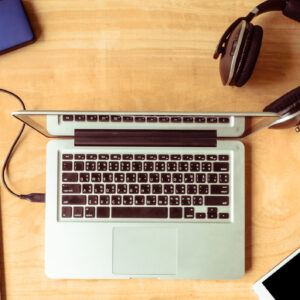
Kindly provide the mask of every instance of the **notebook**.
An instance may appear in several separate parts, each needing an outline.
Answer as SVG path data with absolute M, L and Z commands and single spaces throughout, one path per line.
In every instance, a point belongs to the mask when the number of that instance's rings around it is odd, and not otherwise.
M 245 269 L 245 152 L 243 143 L 239 140 L 247 131 L 245 120 L 247 115 L 239 113 L 136 112 L 21 111 L 12 114 L 34 129 L 51 139 L 47 145 L 45 272 L 50 278 L 105 278 L 234 279 L 243 276 Z M 254 114 L 248 116 L 266 116 L 276 118 L 277 114 L 268 113 Z

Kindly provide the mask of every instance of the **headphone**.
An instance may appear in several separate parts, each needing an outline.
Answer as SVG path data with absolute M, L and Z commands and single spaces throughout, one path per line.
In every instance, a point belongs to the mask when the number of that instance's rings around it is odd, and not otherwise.
M 254 69 L 260 50 L 263 34 L 262 26 L 254 25 L 251 22 L 254 17 L 270 11 L 282 11 L 284 15 L 299 22 L 300 22 L 300 0 L 267 0 L 256 7 L 245 17 L 239 18 L 230 25 L 221 38 L 213 56 L 215 60 L 221 55 L 220 63 L 219 67 L 220 71 L 221 79 L 224 85 L 228 85 L 242 87 L 249 79 Z

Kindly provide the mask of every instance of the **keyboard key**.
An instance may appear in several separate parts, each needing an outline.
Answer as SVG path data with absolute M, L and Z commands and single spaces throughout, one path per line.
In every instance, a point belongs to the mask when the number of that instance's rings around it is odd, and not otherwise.
M 168 216 L 168 208 L 166 207 L 112 207 L 112 218 L 167 218 Z
M 139 192 L 139 185 L 135 184 L 130 184 L 129 187 L 129 193 L 132 194 L 138 194 Z
M 110 161 L 109 164 L 109 171 L 119 171 L 119 162 L 114 161 Z
M 62 157 L 64 160 L 68 160 L 73 159 L 73 154 L 63 154 Z
M 207 120 L 208 123 L 217 123 L 218 119 L 215 117 L 208 117 Z
M 210 206 L 225 206 L 229 205 L 229 197 L 227 196 L 205 196 L 205 205 Z
M 110 197 L 106 195 L 101 195 L 100 198 L 100 205 L 109 205 L 110 203 Z
M 169 171 L 176 172 L 177 170 L 177 163 L 175 162 L 167 162 L 167 171 Z
M 73 166 L 72 162 L 68 161 L 63 161 L 62 166 L 62 170 L 65 171 L 72 171 L 72 166 Z
M 193 183 L 194 181 L 194 174 L 190 173 L 185 173 L 184 176 L 184 182 L 187 183 Z
M 134 159 L 137 160 L 145 160 L 145 155 L 143 154 L 136 154 L 135 156 L 134 154 Z
M 151 117 L 147 117 L 147 122 L 152 123 L 156 123 L 158 121 L 157 117 L 149 116 Z
M 125 195 L 127 196 L 123 196 L 123 205 L 132 205 L 133 203 L 133 196 Z
M 149 182 L 154 183 L 160 182 L 159 181 L 159 174 L 157 173 L 150 173 L 149 176 Z
M 215 162 L 213 165 L 214 172 L 225 172 L 229 171 L 229 163 L 227 163 Z
M 86 157 L 88 160 L 96 160 L 97 159 L 97 155 L 95 154 L 87 154 Z
M 195 117 L 195 122 L 198 123 L 205 123 L 206 121 L 207 120 L 203 117 Z
M 63 195 L 62 198 L 62 204 L 71 205 L 78 205 L 80 204 L 85 205 L 86 203 L 86 196 L 84 195 Z
M 222 183 L 229 183 L 229 174 L 219 174 L 219 182 Z
M 77 171 L 83 171 L 84 169 L 84 162 L 82 162 L 76 161 L 74 164 L 74 170 Z
M 86 171 L 95 171 L 96 169 L 96 163 L 92 161 L 87 161 L 85 167 L 86 167 Z
M 147 182 L 148 180 L 148 174 L 146 173 L 139 173 L 138 176 L 138 182 Z
M 108 194 L 114 194 L 116 191 L 116 185 L 114 184 L 106 184 L 105 187 L 105 192 Z
M 217 155 L 207 155 L 207 160 L 212 161 L 216 161 L 217 159 Z
M 144 171 L 153 171 L 154 167 L 154 166 L 153 162 L 144 162 Z
M 111 117 L 111 122 L 121 122 L 121 116 L 113 115 Z
M 199 183 L 205 183 L 206 181 L 206 174 L 201 173 L 197 173 L 199 174 L 196 174 L 196 182 Z
M 169 173 L 162 173 L 161 176 L 161 182 L 163 183 L 167 183 L 171 182 L 171 174 Z
M 76 173 L 62 173 L 62 181 L 65 182 L 77 182 L 78 180 L 78 174 Z
M 158 205 L 168 205 L 168 196 L 158 196 Z
M 117 187 L 117 193 L 120 194 L 126 194 L 127 192 L 127 185 L 125 184 L 118 184 Z
M 161 116 L 163 117 L 159 117 L 159 122 L 162 123 L 168 123 L 170 120 L 170 118 L 165 116 Z
M 131 154 L 123 154 L 122 157 L 123 160 L 133 160 L 133 155 Z
M 94 218 L 95 216 L 95 207 L 85 207 L 85 217 L 88 218 Z
M 71 218 L 72 216 L 72 207 L 62 207 L 62 218 Z
M 146 200 L 146 204 L 149 205 L 156 205 L 156 196 L 147 196 Z
M 203 204 L 203 197 L 201 196 L 193 196 L 193 205 L 195 206 L 199 206 Z
M 83 194 L 88 193 L 92 193 L 92 188 L 93 190 L 92 184 L 83 184 L 82 187 L 82 193 L 85 193 Z
M 193 155 L 183 155 L 182 158 L 184 160 L 193 160 Z
M 219 155 L 219 160 L 222 161 L 228 161 L 229 159 L 229 155 Z
M 178 166 L 178 170 L 182 172 L 188 171 L 188 163 L 186 162 L 179 162 Z
M 137 161 L 133 161 L 135 162 L 132 162 L 132 171 L 142 171 L 142 162 Z
M 74 116 L 72 115 L 63 115 L 63 121 L 73 121 L 74 120 Z
M 121 159 L 121 155 L 119 154 L 111 154 L 110 157 L 111 160 L 120 160 Z
M 101 182 L 101 173 L 92 173 L 91 176 L 91 181 L 94 182 Z
M 171 207 L 170 210 L 170 218 L 182 218 L 182 208 L 180 207 Z
M 123 173 L 115 173 L 114 176 L 114 180 L 116 183 L 123 182 L 124 182 L 125 178 L 125 174 Z
M 98 119 L 97 115 L 87 115 L 87 121 L 92 122 L 96 122 Z
M 189 219 L 194 218 L 194 208 L 192 207 L 184 207 L 184 218 L 185 218 Z
M 217 207 L 208 207 L 207 209 L 207 213 L 217 213 L 218 210 Z
M 75 159 L 78 160 L 84 160 L 85 158 L 85 154 L 75 154 Z
M 103 194 L 104 192 L 104 185 L 102 184 L 95 184 L 94 187 L 94 193 L 97 194 Z
M 113 173 L 103 173 L 103 182 L 113 182 Z
M 177 160 L 175 161 L 180 160 L 181 160 L 181 155 L 171 155 L 171 160 Z
M 187 184 L 187 194 L 197 194 L 197 185 L 193 185 L 189 184 L 188 186 Z
M 230 121 L 230 119 L 226 117 L 220 117 L 219 119 L 219 123 L 229 123 Z
M 164 187 L 164 194 L 173 194 L 174 192 L 174 187 L 171 183 L 171 185 L 169 184 L 165 184 Z
M 84 115 L 75 115 L 75 121 L 85 121 L 86 120 L 86 116 Z
M 74 217 L 77 218 L 83 218 L 83 207 L 74 207 Z
M 174 123 L 180 123 L 182 121 L 181 117 L 171 117 L 171 122 Z
M 88 198 L 88 204 L 91 205 L 98 205 L 98 196 L 96 195 L 89 195 Z
M 193 123 L 194 120 L 193 117 L 183 117 L 183 122 L 186 123 Z
M 89 182 L 90 180 L 90 174 L 88 173 L 80 173 L 80 182 Z
M 181 205 L 186 206 L 192 205 L 191 204 L 191 196 L 181 196 Z
M 162 185 L 160 184 L 153 184 L 152 187 L 152 193 L 155 194 L 161 194 L 162 192 Z
M 62 184 L 62 193 L 81 193 L 81 185 L 79 184 Z
M 179 205 L 179 196 L 170 196 L 170 205 Z
M 211 185 L 211 194 L 228 194 L 229 192 L 229 185 Z
M 108 160 L 109 159 L 109 155 L 107 154 L 99 154 L 98 156 L 99 160 Z
M 156 162 L 155 165 L 155 171 L 165 171 L 165 162 Z
M 208 213 L 207 216 L 208 219 L 216 219 L 217 217 L 217 213 Z
M 147 155 L 146 156 L 147 160 L 156 160 L 157 159 L 157 155 L 155 154 L 149 154 Z
M 110 212 L 110 211 L 109 207 L 97 207 L 97 218 L 109 218 Z
M 209 186 L 207 185 L 200 185 L 198 186 L 199 190 L 199 194 L 208 194 L 208 192 Z
M 113 195 L 111 200 L 111 204 L 114 205 L 121 205 L 121 196 L 119 195 Z
M 97 162 L 97 171 L 107 171 L 107 162 L 99 161 L 101 162 Z
M 183 179 L 183 178 L 182 174 L 178 173 L 174 173 L 172 176 L 172 179 L 174 183 L 181 183 Z
M 134 173 L 126 173 L 126 182 L 136 182 L 136 174 Z
M 107 115 L 99 115 L 99 121 L 102 122 L 108 122 L 109 120 L 109 116 Z
M 210 172 L 212 168 L 212 164 L 207 162 L 203 162 L 202 165 L 202 169 L 201 167 L 202 172 Z
M 190 171 L 192 172 L 196 172 L 200 171 L 200 163 L 195 162 L 191 162 L 190 165 Z
M 158 159 L 159 157 L 159 160 L 169 160 L 169 155 L 165 154 L 161 154 L 163 155 L 159 155 Z
M 133 117 L 131 116 L 123 116 L 123 122 L 133 122 Z
M 149 194 L 151 189 L 151 188 L 150 184 L 141 184 L 140 189 L 140 193 L 143 194 Z
M 145 197 L 143 196 L 135 196 L 135 205 L 144 205 L 145 203 Z
M 135 122 L 142 123 L 146 121 L 146 118 L 142 116 L 136 116 L 135 118 Z
M 181 185 L 177 184 L 175 186 L 175 193 L 178 194 L 185 194 L 185 185 Z
M 195 215 L 197 220 L 198 219 L 203 219 L 207 216 L 206 215 L 205 213 L 197 213 Z
M 219 213 L 219 218 L 222 219 L 228 219 L 229 217 L 229 213 Z
M 200 161 L 205 160 L 205 155 L 195 155 L 195 160 Z
M 211 174 L 211 173 L 207 175 L 208 184 L 209 183 L 217 183 L 217 178 L 218 178 L 217 174 Z

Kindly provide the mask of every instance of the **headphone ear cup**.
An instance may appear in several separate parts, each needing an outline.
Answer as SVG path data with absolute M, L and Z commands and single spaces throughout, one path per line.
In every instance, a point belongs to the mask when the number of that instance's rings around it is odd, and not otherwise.
M 240 68 L 240 72 L 236 72 L 236 76 L 233 79 L 233 85 L 236 85 L 237 87 L 241 87 L 248 81 L 252 74 L 259 54 L 261 46 L 263 34 L 263 30 L 261 26 L 256 25 L 253 29 L 250 39 L 250 44 L 245 43 L 245 46 L 243 50 L 245 52 L 241 54 Z
M 300 86 L 298 86 L 298 87 L 292 90 L 270 104 L 266 107 L 265 107 L 263 111 L 266 112 L 270 112 L 279 113 L 280 115 L 284 115 L 285 113 L 290 112 L 292 113 L 297 111 L 300 110 Z

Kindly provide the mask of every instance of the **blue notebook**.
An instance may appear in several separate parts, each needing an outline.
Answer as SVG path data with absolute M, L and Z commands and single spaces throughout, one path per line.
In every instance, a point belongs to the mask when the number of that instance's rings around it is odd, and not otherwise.
M 35 38 L 31 27 L 24 8 L 22 2 L 19 0 L 0 0 L 0 54 L 7 52 L 28 44 L 34 42 Z

